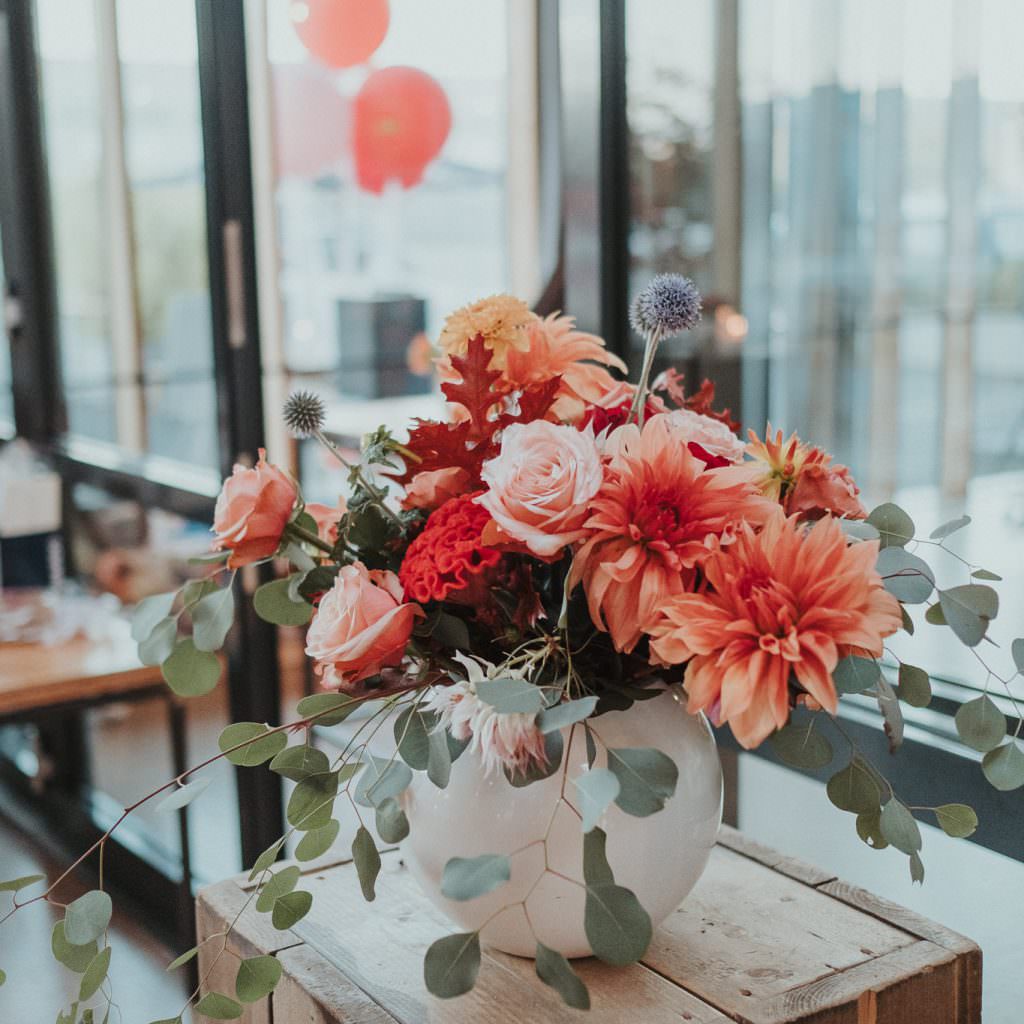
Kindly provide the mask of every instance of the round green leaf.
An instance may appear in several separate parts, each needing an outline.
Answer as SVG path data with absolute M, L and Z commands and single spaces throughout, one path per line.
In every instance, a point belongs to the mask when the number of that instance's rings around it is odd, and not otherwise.
M 345 694 L 332 692 L 315 694 L 304 698 L 298 702 L 296 710 L 299 715 L 304 718 L 315 718 L 315 724 L 322 726 L 336 725 L 345 719 L 360 706 L 359 702 Z
M 500 713 L 521 713 L 530 714 L 539 713 L 544 707 L 544 694 L 540 688 L 524 679 L 516 678 L 483 679 L 474 685 L 478 698 L 491 706 Z
M 613 872 L 607 860 L 606 851 L 607 834 L 601 829 L 596 827 L 583 835 L 583 876 L 586 884 L 610 883 L 614 882 Z
M 195 1010 L 200 1014 L 215 1020 L 236 1020 L 242 1017 L 243 1008 L 237 1001 L 219 993 L 207 993 L 195 1006 Z
M 96 955 L 85 970 L 81 982 L 79 996 L 81 1002 L 87 1001 L 94 996 L 107 976 L 113 949 L 108 945 Z
M 827 783 L 826 792 L 831 802 L 841 810 L 858 814 L 876 811 L 880 808 L 881 796 L 877 783 L 864 763 L 855 758 L 844 768 L 831 777 Z
M 307 777 L 298 783 L 290 796 L 287 807 L 287 822 L 301 830 L 306 831 L 326 825 L 332 818 L 334 800 L 337 794 L 339 784 L 337 772 L 331 772 Z
M 410 706 L 397 715 L 394 726 L 394 736 L 399 754 L 409 767 L 421 771 L 426 770 L 429 758 L 430 738 L 429 734 L 435 723 L 432 719 L 420 713 L 417 708 Z
M 931 532 L 930 539 L 935 540 L 941 540 L 963 528 L 970 524 L 972 520 L 969 515 L 964 515 L 944 523 Z
M 991 751 L 1002 741 L 1006 732 L 1006 719 L 994 702 L 985 694 L 961 705 L 955 716 L 955 722 L 959 737 L 967 745 L 981 752 Z
M 371 902 L 375 899 L 375 883 L 381 867 L 381 860 L 375 843 L 369 832 L 364 826 L 360 826 L 354 838 L 352 845 L 352 854 L 363 895 L 366 901 Z
M 981 584 L 967 584 L 938 592 L 941 608 L 946 622 L 960 640 L 969 647 L 977 646 L 985 635 L 989 622 L 996 617 L 998 610 L 998 595 L 991 587 Z
M 878 530 L 880 547 L 899 546 L 905 546 L 914 536 L 915 529 L 913 521 L 905 511 L 893 503 L 886 503 L 874 508 L 865 521 Z
M 429 779 L 436 787 L 443 789 L 447 787 L 450 777 L 452 760 L 446 730 L 435 727 L 428 735 L 428 750 L 427 773 Z
M 909 604 L 920 604 L 927 600 L 934 588 L 934 575 L 926 561 L 898 546 L 891 546 L 880 549 L 876 565 L 876 569 L 882 579 L 885 589 L 900 601 Z
M 285 578 L 265 583 L 256 590 L 253 599 L 253 605 L 257 614 L 266 621 L 279 626 L 299 626 L 307 624 L 313 616 L 314 608 L 304 600 L 300 602 L 293 601 L 290 595 L 290 578 Z
M 781 760 L 790 766 L 808 770 L 817 770 L 827 765 L 833 760 L 833 749 L 827 738 L 814 729 L 814 720 L 812 716 L 805 722 L 791 722 L 782 729 L 771 735 L 770 740 L 772 747 Z
M 203 597 L 189 609 L 193 625 L 193 640 L 198 650 L 211 652 L 220 649 L 223 645 L 234 620 L 234 603 L 233 588 L 230 584 Z
M 396 797 L 407 788 L 412 781 L 412 773 L 409 767 L 401 761 L 375 757 L 371 755 L 368 763 L 360 775 L 354 794 L 354 800 L 362 806 L 375 807 L 390 797 Z
M 474 899 L 493 891 L 509 881 L 511 870 L 510 862 L 507 856 L 498 854 L 485 854 L 472 858 L 451 858 L 446 863 L 442 874 L 441 889 L 443 895 L 452 900 L 463 901 Z
M 898 697 L 912 707 L 925 707 L 930 703 L 932 695 L 929 676 L 927 672 L 920 668 L 906 663 L 901 663 L 898 672 Z
M 585 985 L 574 971 L 566 958 L 556 951 L 538 942 L 536 948 L 535 967 L 538 978 L 557 992 L 568 1006 L 581 1010 L 588 1010 L 590 1006 L 589 994 Z
M 178 592 L 170 592 L 155 595 L 145 598 L 136 604 L 132 617 L 131 634 L 136 643 L 141 644 L 148 638 L 154 629 L 170 612 Z
M 920 851 L 922 845 L 922 840 L 918 824 L 909 809 L 899 800 L 892 798 L 882 808 L 880 818 L 880 828 L 882 835 L 889 844 L 907 855 Z
M 1024 675 L 1024 638 L 1017 638 L 1012 641 L 1011 648 L 1011 652 L 1017 673 Z
M 239 766 L 252 767 L 262 764 L 280 754 L 287 745 L 287 735 L 283 732 L 270 733 L 267 724 L 250 722 L 239 722 L 228 726 L 221 732 L 218 742 L 221 752 L 232 751 L 224 756 L 232 763 Z M 247 744 L 234 750 L 231 749 L 242 743 Z
M 591 716 L 598 702 L 598 697 L 590 696 L 555 705 L 542 711 L 537 721 L 538 726 L 542 733 L 547 733 L 570 726 Z
M 440 998 L 453 998 L 464 994 L 473 988 L 479 971 L 481 956 L 478 932 L 470 932 L 446 936 L 434 942 L 427 951 L 424 962 L 424 981 L 429 992 Z
M 324 752 L 306 743 L 302 743 L 282 750 L 272 759 L 269 766 L 271 770 L 292 781 L 298 782 L 313 775 L 330 772 L 330 762 Z
M 313 899 L 311 892 L 298 890 L 281 897 L 275 904 L 272 913 L 272 924 L 278 930 L 286 930 L 292 927 L 308 913 L 312 905 Z
M 293 891 L 301 875 L 301 869 L 295 865 L 289 865 L 271 876 L 260 888 L 256 903 L 256 910 L 262 913 L 270 911 L 279 899 Z
M 212 782 L 212 777 L 198 779 L 179 787 L 174 790 L 156 806 L 155 811 L 165 813 L 181 809 L 189 804 L 205 792 Z
M 667 800 L 674 794 L 678 779 L 678 768 L 667 755 L 653 748 L 618 748 L 608 750 L 608 768 L 617 776 L 621 788 L 615 799 L 616 804 L 628 814 L 639 817 L 647 816 L 661 810 Z
M 505 777 L 514 788 L 522 788 L 538 781 L 548 778 L 560 769 L 564 750 L 564 743 L 561 731 L 554 731 L 544 736 L 545 762 L 532 761 L 525 772 L 511 771 L 507 766 L 504 771 Z
M 587 938 L 593 952 L 599 959 L 617 966 L 624 966 L 640 960 L 647 950 L 652 936 L 652 926 L 650 918 L 632 891 L 609 882 L 587 883 L 586 890 L 584 925 Z
M 597 825 L 598 821 L 620 792 L 620 783 L 618 777 L 608 769 L 596 768 L 582 774 L 575 782 L 575 786 L 579 794 L 580 809 L 582 816 L 582 828 L 584 832 L 589 832 Z
M 410 829 L 408 819 L 395 798 L 388 798 L 380 803 L 376 809 L 376 825 L 377 831 L 383 841 L 387 843 L 399 843 L 407 837 Z
M 838 693 L 843 694 L 861 693 L 877 684 L 881 669 L 874 659 L 852 655 L 841 658 L 833 672 L 833 681 Z
M 270 868 L 277 860 L 281 850 L 285 842 L 285 837 L 281 837 L 259 855 L 254 864 L 249 874 L 249 881 L 253 880 L 259 875 Z
M 889 844 L 882 835 L 880 825 L 880 807 L 870 811 L 859 813 L 856 819 L 856 829 L 859 837 L 865 844 L 874 849 L 885 849 Z
M 241 960 L 236 978 L 236 997 L 243 1003 L 253 1003 L 265 998 L 274 990 L 282 976 L 282 966 L 275 956 L 266 955 Z
M 988 752 L 983 759 L 982 765 L 984 774 L 993 787 L 1001 791 L 1011 791 L 1024 786 L 1024 754 L 1014 739 Z
M 188 637 L 179 641 L 170 655 L 162 664 L 162 675 L 174 693 L 183 697 L 196 697 L 205 695 L 215 688 L 221 677 L 221 663 L 215 654 L 197 650 L 192 639 Z
M 978 823 L 977 813 L 969 806 L 962 804 L 946 804 L 935 808 L 935 812 L 939 825 L 948 836 L 959 838 L 966 838 L 976 831 Z
M 63 921 L 57 921 L 54 926 L 51 936 L 51 949 L 55 960 L 73 972 L 80 974 L 84 972 L 98 952 L 97 943 L 93 941 L 82 945 L 73 945 L 66 940 Z
M 86 945 L 98 939 L 109 925 L 112 914 L 112 903 L 108 894 L 99 890 L 92 890 L 77 899 L 68 906 L 65 913 L 64 931 L 67 941 L 74 945 Z
M 144 665 L 156 667 L 160 665 L 167 659 L 174 649 L 177 638 L 177 619 L 172 617 L 167 617 L 158 622 L 138 647 L 138 658 Z
M 336 840 L 340 830 L 340 823 L 333 819 L 326 824 L 306 832 L 296 847 L 295 854 L 296 859 L 303 862 L 312 860 L 323 855 L 328 852 Z
M 948 625 L 940 603 L 937 602 L 929 606 L 925 614 L 925 620 L 931 624 L 941 626 Z

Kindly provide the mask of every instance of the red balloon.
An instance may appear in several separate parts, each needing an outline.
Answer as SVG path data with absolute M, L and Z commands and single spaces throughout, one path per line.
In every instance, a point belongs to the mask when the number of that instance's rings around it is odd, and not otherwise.
M 278 176 L 312 179 L 340 161 L 347 151 L 349 129 L 347 103 L 334 86 L 329 74 L 310 64 L 277 64 L 272 67 L 273 82 L 275 143 Z
M 331 68 L 340 69 L 364 63 L 380 45 L 386 35 L 389 24 L 389 9 L 387 0 L 297 0 L 291 4 L 291 17 L 300 40 L 312 55 Z
M 352 102 L 352 145 L 357 182 L 361 187 L 371 192 L 380 193 L 388 181 L 397 179 L 404 188 L 411 188 L 419 183 L 427 166 L 440 151 L 450 131 L 451 113 L 447 98 L 441 86 L 427 73 L 411 67 L 392 67 L 376 71 L 369 76 Z

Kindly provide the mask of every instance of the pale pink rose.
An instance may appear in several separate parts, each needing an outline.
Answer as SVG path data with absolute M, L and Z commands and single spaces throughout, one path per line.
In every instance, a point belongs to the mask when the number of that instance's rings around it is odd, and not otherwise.
M 305 653 L 315 660 L 325 686 L 333 688 L 378 674 L 383 667 L 400 665 L 416 618 L 425 615 L 418 604 L 404 603 L 404 594 L 397 576 L 389 571 L 369 570 L 359 561 L 341 568 L 331 589 L 322 598 L 307 633 Z
M 582 527 L 588 516 L 588 503 L 601 486 L 603 479 L 602 461 L 591 429 L 582 430 L 541 420 L 524 424 L 513 424 L 504 431 L 499 456 L 483 464 L 481 477 L 487 489 L 477 500 L 491 515 L 496 525 L 504 534 L 525 545 L 529 551 L 541 558 L 555 557 L 567 546 L 585 537 L 588 533 Z
M 347 510 L 347 502 L 343 496 L 339 496 L 337 504 L 334 508 L 322 503 L 311 502 L 306 504 L 305 511 L 309 513 L 316 522 L 318 537 L 327 543 L 333 545 L 337 540 L 339 523 Z
M 296 486 L 279 468 L 266 462 L 265 449 L 260 449 L 258 463 L 251 468 L 236 464 L 232 476 L 225 481 L 216 503 L 212 530 L 216 534 L 213 546 L 217 550 L 229 550 L 228 567 L 235 568 L 269 557 L 277 551 L 297 497 Z
M 449 467 L 443 469 L 421 472 L 415 475 L 407 486 L 402 505 L 405 509 L 420 508 L 430 510 L 435 509 L 451 498 L 464 494 L 469 490 L 469 476 L 466 470 L 460 467 Z
M 691 452 L 711 467 L 737 463 L 743 460 L 746 447 L 732 431 L 722 422 L 711 417 L 686 409 L 677 409 L 667 414 L 666 418 L 671 423 L 673 428 L 686 442 L 690 448 Z

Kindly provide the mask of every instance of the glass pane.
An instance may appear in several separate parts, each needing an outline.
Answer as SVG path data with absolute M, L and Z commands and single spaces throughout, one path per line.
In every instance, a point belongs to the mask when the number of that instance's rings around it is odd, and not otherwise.
M 416 0 L 390 2 L 390 20 L 374 21 L 381 4 L 366 4 L 349 26 L 333 24 L 325 3 L 285 3 L 269 0 L 265 6 L 272 85 L 276 207 L 282 305 L 282 356 L 288 371 L 329 398 L 331 428 L 352 438 L 382 418 L 398 424 L 435 411 L 435 387 L 425 355 L 447 312 L 476 298 L 508 289 L 505 183 L 507 157 L 507 4 L 480 4 L 467 0 L 447 5 L 444 19 Z
M 3 302 L 3 307 L 0 311 L 0 370 L 0 437 L 11 437 L 14 432 L 14 418 L 10 342 L 8 331 L 9 310 L 7 304 L 5 287 L 6 279 L 4 271 L 2 242 L 0 242 L 0 298 Z

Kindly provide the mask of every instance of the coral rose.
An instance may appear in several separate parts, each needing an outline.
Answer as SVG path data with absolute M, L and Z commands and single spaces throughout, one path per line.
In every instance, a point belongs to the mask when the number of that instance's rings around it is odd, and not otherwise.
M 297 498 L 296 486 L 280 469 L 266 461 L 264 449 L 260 449 L 258 463 L 251 468 L 236 464 L 232 476 L 224 482 L 216 503 L 213 528 L 215 550 L 229 550 L 228 567 L 235 568 L 272 556 L 277 550 Z
M 671 596 L 650 631 L 652 659 L 667 665 L 689 661 L 685 679 L 689 711 L 708 710 L 717 720 L 728 721 L 737 740 L 747 749 L 755 746 L 788 721 L 791 677 L 811 700 L 835 715 L 838 696 L 831 676 L 840 658 L 853 649 L 880 657 L 884 640 L 902 624 L 899 602 L 885 590 L 875 566 L 878 542 L 861 542 L 850 545 L 835 519 L 826 516 L 809 529 L 777 508 L 760 534 L 743 524 L 734 543 L 716 550 L 704 561 L 705 591 Z
M 487 510 L 502 533 L 521 543 L 533 554 L 542 558 L 555 558 L 565 547 L 587 536 L 583 525 L 588 516 L 588 504 L 600 488 L 603 478 L 602 462 L 592 432 L 542 421 L 535 421 L 525 424 L 513 424 L 503 432 L 500 455 L 482 465 L 481 477 L 488 490 L 476 500 Z
M 425 615 L 417 604 L 404 602 L 404 593 L 396 575 L 390 571 L 369 570 L 359 561 L 341 568 L 332 587 L 322 598 L 307 634 L 305 653 L 316 661 L 325 688 L 334 688 L 378 674 L 383 667 L 400 665 L 416 618 Z
M 319 538 L 330 545 L 336 543 L 338 535 L 338 527 L 341 519 L 347 511 L 347 503 L 344 497 L 339 497 L 337 505 L 332 507 L 322 503 L 311 502 L 306 504 L 305 511 L 310 514 L 316 523 Z
M 437 508 L 450 499 L 465 493 L 469 490 L 470 478 L 468 473 L 463 467 L 447 467 L 442 469 L 424 471 L 416 474 L 408 484 L 402 506 L 406 509 L 418 508 L 430 510 Z

